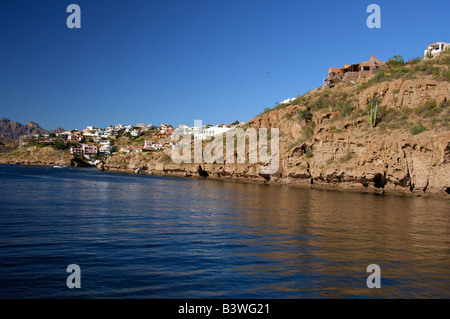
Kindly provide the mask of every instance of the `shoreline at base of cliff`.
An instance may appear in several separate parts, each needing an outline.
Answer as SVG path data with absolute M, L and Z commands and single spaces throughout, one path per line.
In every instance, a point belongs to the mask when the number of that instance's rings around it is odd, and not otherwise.
M 414 197 L 433 198 L 437 198 L 446 200 L 450 200 L 450 194 L 443 194 L 418 192 L 409 192 L 404 189 L 397 189 L 392 187 L 378 188 L 374 186 L 364 186 L 349 182 L 337 183 L 329 183 L 317 181 L 312 183 L 307 179 L 297 179 L 286 177 L 277 178 L 268 180 L 260 176 L 255 175 L 247 176 L 226 176 L 228 177 L 218 176 L 215 172 L 208 173 L 208 177 L 202 177 L 197 172 L 191 173 L 186 170 L 148 170 L 128 168 L 118 168 L 106 167 L 102 164 L 101 168 L 93 166 L 68 166 L 72 167 L 95 169 L 99 171 L 135 175 L 153 176 L 162 177 L 178 177 L 202 180 L 210 180 L 239 183 L 243 183 L 258 184 L 272 186 L 284 186 L 313 189 L 356 193 L 362 193 L 378 195 L 388 195 Z M 52 167 L 55 163 L 15 162 L 13 163 L 0 163 L 0 165 L 14 165 L 27 166 Z
M 366 187 L 358 185 L 355 183 L 324 183 L 318 182 L 311 184 L 310 180 L 301 180 L 285 178 L 269 181 L 261 177 L 254 176 L 250 177 L 244 177 L 240 176 L 236 177 L 219 177 L 210 173 L 208 177 L 202 177 L 197 174 L 191 174 L 187 172 L 155 171 L 142 171 L 136 172 L 135 170 L 131 169 L 105 168 L 105 172 L 150 176 L 167 177 L 179 177 L 203 180 L 211 180 L 238 183 L 243 183 L 258 184 L 272 186 L 287 186 L 291 187 L 304 188 L 333 191 L 370 194 L 379 195 L 387 195 L 430 198 L 437 198 L 446 200 L 450 200 L 450 194 L 425 193 L 417 191 L 415 192 L 408 192 L 403 189 L 396 189 L 391 187 L 385 188 L 379 188 L 372 186 L 368 186 Z

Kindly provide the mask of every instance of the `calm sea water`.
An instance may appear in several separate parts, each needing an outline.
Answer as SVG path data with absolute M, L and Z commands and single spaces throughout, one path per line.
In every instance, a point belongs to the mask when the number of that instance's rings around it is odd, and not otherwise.
M 206 180 L 130 175 L 101 172 L 89 169 L 0 166 L 0 298 L 450 298 L 450 214 L 449 201 L 423 198 L 409 198 L 305 189 L 283 186 L 256 185 Z M 378 264 L 381 269 L 381 289 L 368 289 L 366 284 L 368 264 Z M 68 264 L 79 264 L 81 271 L 81 289 L 69 289 L 66 285 Z

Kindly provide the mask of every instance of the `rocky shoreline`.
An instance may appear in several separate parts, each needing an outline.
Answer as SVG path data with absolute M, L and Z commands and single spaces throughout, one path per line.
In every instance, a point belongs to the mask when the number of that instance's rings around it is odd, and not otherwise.
M 165 177 L 177 177 L 199 179 L 205 179 L 229 182 L 242 183 L 247 183 L 273 185 L 285 185 L 291 187 L 305 188 L 358 193 L 368 193 L 382 195 L 410 196 L 415 197 L 432 197 L 450 200 L 450 196 L 446 194 L 433 193 L 413 192 L 407 191 L 403 189 L 389 188 L 378 188 L 373 185 L 363 186 L 360 181 L 336 183 L 317 182 L 312 184 L 309 179 L 287 178 L 283 178 L 268 180 L 260 176 L 225 176 L 215 173 L 209 174 L 209 177 L 201 177 L 198 173 L 187 171 L 177 171 L 171 170 L 153 171 L 113 168 L 109 168 L 104 171 L 118 173 L 142 175 Z
M 430 187 L 430 180 L 424 181 L 426 188 L 411 188 L 411 180 L 394 180 L 390 173 L 369 173 L 369 169 L 360 176 L 353 174 L 346 173 L 344 169 L 319 169 L 313 165 L 302 172 L 295 171 L 285 161 L 292 161 L 292 157 L 281 160 L 280 172 L 269 177 L 258 173 L 262 166 L 258 164 L 210 164 L 204 163 L 200 164 L 177 164 L 170 161 L 165 162 L 151 154 L 124 154 L 116 155 L 105 162 L 99 162 L 97 166 L 79 164 L 74 158 L 68 159 L 67 165 L 71 167 L 95 167 L 99 171 L 133 174 L 204 179 L 243 183 L 252 183 L 272 185 L 286 185 L 294 187 L 343 191 L 344 192 L 351 192 L 398 195 L 402 196 L 433 197 L 445 199 L 450 199 L 448 188 L 443 187 L 436 189 L 436 187 Z M 26 161 L 21 160 L 1 161 L 0 164 L 42 166 L 50 167 L 59 163 L 55 161 L 45 161 L 34 159 Z M 441 175 L 444 182 L 447 172 L 437 169 L 436 174 Z M 415 176 L 416 182 L 420 184 L 420 174 Z
M 324 156 L 329 153 L 333 139 L 317 141 L 312 147 L 315 151 L 314 159 L 305 159 L 301 151 L 301 147 L 295 148 L 284 157 L 280 158 L 280 167 L 278 173 L 268 176 L 259 173 L 262 166 L 258 164 L 176 164 L 170 161 L 165 162 L 146 154 L 135 154 L 117 155 L 99 166 L 99 170 L 124 173 L 209 179 L 239 182 L 288 185 L 312 188 L 338 190 L 367 193 L 430 197 L 438 197 L 446 199 L 450 199 L 448 184 L 450 180 L 449 162 L 450 154 L 450 137 L 448 132 L 440 135 L 424 136 L 420 139 L 411 140 L 406 137 L 401 143 L 397 140 L 390 145 L 386 145 L 386 139 L 377 138 L 378 144 L 373 141 L 362 144 L 353 143 L 350 138 L 345 144 L 340 137 L 332 152 L 337 158 L 351 149 L 356 155 L 344 163 L 337 161 L 327 166 L 322 166 Z

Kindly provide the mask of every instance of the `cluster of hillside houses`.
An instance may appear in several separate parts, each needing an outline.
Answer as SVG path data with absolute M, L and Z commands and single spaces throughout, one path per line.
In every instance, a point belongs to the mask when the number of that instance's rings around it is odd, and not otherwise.
M 141 123 L 142 124 L 130 125 L 125 126 L 120 124 L 103 129 L 91 126 L 87 126 L 85 130 L 73 130 L 41 135 L 29 136 L 20 136 L 19 148 L 27 147 L 30 142 L 47 145 L 55 144 L 55 140 L 58 139 L 68 142 L 75 143 L 80 147 L 71 147 L 70 152 L 75 155 L 82 155 L 89 159 L 100 153 L 105 154 L 110 154 L 153 151 L 158 151 L 168 149 L 173 147 L 174 143 L 163 139 L 169 139 L 173 134 L 182 135 L 186 134 L 193 135 L 193 139 L 207 139 L 213 136 L 224 133 L 236 126 L 223 124 L 214 126 L 208 125 L 203 125 L 196 127 L 191 127 L 187 125 L 180 125 L 175 129 L 169 124 L 162 124 L 158 127 Z M 154 130 L 150 136 L 158 141 L 146 140 L 142 147 L 123 147 L 118 150 L 115 149 L 113 141 L 121 136 L 140 137 L 144 132 Z M 242 122 L 237 125 L 242 125 L 246 123 Z

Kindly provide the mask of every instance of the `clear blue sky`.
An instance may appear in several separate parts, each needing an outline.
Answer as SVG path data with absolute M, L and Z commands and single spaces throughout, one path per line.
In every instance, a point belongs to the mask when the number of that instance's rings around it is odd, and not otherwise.
M 0 5 L 0 116 L 23 123 L 34 121 L 46 129 L 65 128 L 84 128 L 88 125 L 103 127 L 113 124 L 162 123 L 193 125 L 194 118 L 209 124 L 231 123 L 235 120 L 248 121 L 267 107 L 273 107 L 275 103 L 321 86 L 329 68 L 368 60 L 371 54 L 384 61 L 399 53 L 406 59 L 422 56 L 427 44 L 438 41 L 450 42 L 450 0 L 423 1 L 377 0 L 328 1 L 272 0 L 132 0 L 69 0 L 1 0 Z M 81 6 L 81 29 L 68 29 L 66 8 L 71 2 Z M 381 29 L 368 29 L 366 8 L 371 2 L 381 6 Z

